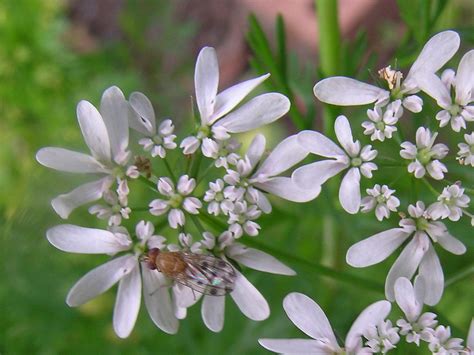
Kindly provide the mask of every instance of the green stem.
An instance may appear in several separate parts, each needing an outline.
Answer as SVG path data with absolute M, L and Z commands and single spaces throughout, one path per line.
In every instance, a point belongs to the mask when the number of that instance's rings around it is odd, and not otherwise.
M 432 192 L 437 198 L 440 194 L 431 184 L 427 179 L 428 178 L 423 177 L 422 179 L 423 183 L 427 186 L 431 193 Z
M 308 268 L 324 276 L 353 285 L 356 284 L 368 290 L 375 291 L 380 293 L 383 289 L 383 285 L 377 282 L 344 272 L 334 270 L 328 267 L 314 263 L 290 254 L 269 247 L 255 240 L 255 238 L 245 238 L 245 243 L 250 246 L 253 246 L 274 256 L 292 263 L 296 263 Z M 214 227 L 220 232 L 227 229 L 227 223 L 207 214 L 199 214 L 198 217 Z
M 272 255 L 279 259 L 298 264 L 304 267 L 309 268 L 319 274 L 330 278 L 339 281 L 353 285 L 357 285 L 366 289 L 380 293 L 383 293 L 384 285 L 378 282 L 355 275 L 340 271 L 337 271 L 325 266 L 308 261 L 304 259 L 267 246 L 255 240 L 255 238 L 246 238 L 244 243 L 252 247 L 255 247 Z
M 169 174 L 172 180 L 172 181 L 176 183 L 177 181 L 169 163 L 166 157 L 162 159 Z
M 205 232 L 205 228 L 204 228 L 199 220 L 196 215 L 189 215 L 189 216 L 193 222 L 197 229 L 201 235 Z
M 187 170 L 188 170 L 188 175 L 192 178 L 193 178 L 197 179 L 200 165 L 202 159 L 202 155 L 200 151 L 201 150 L 198 150 L 192 155 L 191 162 Z
M 138 179 L 140 181 L 144 183 L 150 187 L 153 191 L 157 191 L 157 186 L 156 184 L 145 177 L 141 175 L 140 175 Z
M 462 270 L 456 274 L 448 278 L 445 282 L 445 287 L 447 287 L 462 280 L 463 279 L 468 277 L 474 274 L 474 265 L 471 265 L 466 268 Z
M 337 0 L 315 0 L 316 9 L 316 13 L 319 29 L 319 51 L 320 67 L 321 71 L 325 77 L 337 75 L 339 72 L 341 60 L 340 55 L 340 51 L 341 39 L 338 20 L 338 4 Z M 328 106 L 324 106 L 323 115 L 323 131 L 327 136 L 332 128 L 335 115 L 334 108 Z

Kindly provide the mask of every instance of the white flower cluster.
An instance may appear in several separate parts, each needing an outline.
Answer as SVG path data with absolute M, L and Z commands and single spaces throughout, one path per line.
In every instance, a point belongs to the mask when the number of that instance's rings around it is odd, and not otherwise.
M 71 306 L 79 306 L 119 283 L 113 326 L 118 336 L 127 337 L 133 329 L 139 311 L 142 286 L 147 310 L 155 324 L 166 333 L 177 333 L 179 319 L 185 318 L 188 309 L 202 297 L 202 316 L 207 327 L 213 331 L 221 331 L 224 323 L 224 295 L 229 294 L 246 317 L 255 320 L 267 319 L 270 311 L 266 300 L 260 293 L 234 265 L 241 265 L 260 271 L 283 275 L 295 275 L 294 271 L 263 251 L 247 247 L 237 240 L 245 235 L 256 236 L 261 228 L 256 220 L 264 213 L 270 213 L 272 208 L 268 195 L 274 195 L 290 201 L 303 202 L 316 198 L 320 191 L 319 184 L 308 190 L 300 188 L 290 177 L 283 175 L 310 153 L 299 143 L 296 135 L 286 138 L 267 155 L 265 136 L 257 134 L 245 154 L 239 153 L 240 144 L 231 134 L 250 131 L 279 119 L 289 111 L 290 103 L 286 96 L 276 93 L 262 94 L 238 106 L 241 101 L 270 75 L 245 81 L 217 94 L 219 72 L 215 50 L 207 46 L 201 50 L 196 64 L 195 95 L 201 122 L 194 134 L 181 140 L 179 152 L 173 122 L 169 119 L 158 122 L 151 102 L 143 93 L 133 92 L 127 101 L 119 88 L 111 87 L 104 92 L 99 110 L 85 100 L 78 103 L 77 114 L 84 139 L 90 150 L 90 155 L 59 148 L 44 148 L 38 151 L 37 160 L 45 166 L 66 172 L 102 175 L 99 180 L 87 183 L 52 200 L 53 209 L 63 218 L 67 218 L 74 209 L 98 200 L 104 201 L 90 207 L 89 212 L 107 221 L 107 229 L 94 229 L 65 224 L 54 227 L 47 232 L 48 240 L 59 249 L 75 253 L 104 254 L 115 255 L 112 260 L 86 274 L 70 291 L 66 302 Z M 148 210 L 150 214 L 145 220 L 136 220 L 136 209 L 128 205 L 139 182 L 152 189 L 146 208 L 139 206 L 138 211 Z M 220 176 L 216 181 L 209 181 L 208 170 L 198 179 L 200 161 L 207 158 Z M 163 229 L 167 225 L 171 228 L 167 238 L 153 233 L 156 227 Z M 202 237 L 196 242 L 188 231 L 192 229 Z M 209 188 L 202 196 L 202 182 L 208 184 Z M 141 153 L 133 151 L 135 145 L 144 148 Z M 136 140 L 136 144 L 129 144 L 129 136 Z M 172 157 L 181 154 L 173 166 Z
M 406 140 L 389 160 L 406 168 L 410 178 L 422 179 L 437 197 L 427 208 L 422 200 L 406 206 L 406 199 L 399 199 L 387 184 L 376 184 L 361 197 L 362 177 L 370 180 L 383 164 L 382 150 L 355 139 L 349 120 L 344 114 L 336 118 L 334 128 L 337 143 L 316 131 L 308 130 L 286 137 L 268 153 L 265 135 L 256 134 L 244 154 L 234 134 L 248 132 L 279 119 L 289 111 L 290 101 L 280 93 L 264 93 L 242 103 L 252 90 L 268 78 L 269 74 L 245 81 L 218 93 L 219 71 L 215 49 L 206 46 L 199 54 L 195 70 L 195 95 L 200 121 L 193 132 L 177 144 L 172 120 L 166 119 L 158 124 L 151 102 L 143 93 L 133 92 L 127 101 L 118 87 L 111 87 L 104 92 L 99 110 L 87 101 L 81 101 L 76 108 L 79 124 L 91 155 L 60 148 L 42 148 L 36 155 L 42 165 L 61 171 L 99 175 L 100 179 L 83 185 L 52 200 L 53 209 L 64 219 L 75 209 L 98 200 L 105 201 L 89 208 L 90 213 L 108 221 L 106 229 L 94 229 L 65 224 L 54 227 L 47 232 L 48 240 L 56 247 L 67 252 L 114 255 L 113 259 L 91 271 L 78 281 L 66 299 L 70 306 L 81 305 L 119 283 L 113 323 L 117 336 L 126 337 L 132 332 L 139 310 L 142 288 L 148 313 L 158 327 L 168 333 L 176 333 L 189 308 L 202 299 L 201 312 L 204 324 L 215 333 L 224 327 L 225 295 L 230 295 L 243 314 L 254 321 L 266 319 L 270 312 L 267 301 L 242 273 L 238 265 L 273 274 L 294 275 L 294 271 L 267 253 L 245 246 L 245 239 L 260 234 L 258 218 L 272 212 L 271 195 L 293 202 L 306 202 L 316 198 L 327 181 L 342 172 L 338 196 L 341 207 L 349 214 L 374 211 L 377 220 L 390 219 L 390 213 L 406 208 L 407 214 L 400 213 L 399 227 L 385 230 L 355 244 L 347 251 L 346 260 L 352 267 L 365 267 L 380 263 L 406 242 L 386 278 L 385 299 L 368 306 L 356 320 L 348 334 L 343 347 L 339 345 L 324 313 L 316 303 L 303 294 L 291 293 L 286 297 L 283 305 L 289 319 L 313 340 L 261 339 L 260 343 L 267 349 L 283 353 L 354 354 L 385 353 L 395 348 L 401 336 L 416 345 L 425 340 L 434 354 L 455 353 L 464 349 L 459 338 L 451 338 L 449 327 L 437 326 L 436 314 L 420 312 L 424 304 L 437 305 L 444 291 L 444 273 L 435 250 L 435 244 L 457 256 L 466 252 L 464 244 L 449 233 L 444 221 L 458 222 L 464 215 L 474 220 L 469 210 L 469 190 L 460 182 L 452 183 L 445 179 L 450 164 L 441 162 L 451 150 L 445 143 L 434 143 L 439 134 L 426 127 L 418 127 L 414 144 Z M 460 41 L 457 33 L 445 30 L 429 40 L 403 80 L 403 74 L 388 67 L 378 72 L 388 85 L 386 90 L 345 77 L 326 78 L 315 85 L 314 94 L 323 102 L 344 106 L 375 104 L 367 113 L 368 119 L 362 125 L 374 145 L 401 134 L 400 122 L 406 110 L 416 114 L 423 110 L 421 91 L 434 98 L 442 109 L 436 116 L 442 128 L 450 123 L 454 132 L 458 132 L 474 120 L 474 49 L 463 56 L 457 72 L 446 70 L 439 78 L 437 73 L 457 51 Z M 474 135 L 465 134 L 456 158 L 463 170 L 474 166 Z M 128 204 L 139 181 L 152 190 L 146 196 L 146 207 L 131 208 Z M 392 306 L 389 301 L 398 303 L 406 317 L 394 323 L 387 319 Z M 137 144 L 129 144 L 129 128 L 135 132 L 132 136 L 143 149 L 140 154 L 132 151 Z M 438 182 L 446 182 L 440 194 L 428 177 Z M 147 218 L 135 219 L 137 211 L 150 213 Z M 308 157 L 317 161 L 301 164 Z M 200 170 L 205 161 L 209 167 Z M 155 229 L 166 235 L 155 235 Z
M 454 183 L 445 180 L 449 165 L 440 161 L 448 156 L 450 150 L 447 144 L 435 142 L 439 134 L 426 127 L 419 127 L 416 132 L 416 145 L 408 141 L 402 142 L 399 154 L 384 159 L 397 166 L 402 166 L 417 179 L 423 179 L 431 193 L 436 193 L 436 200 L 426 207 L 422 200 L 407 206 L 408 215 L 400 213 L 399 227 L 380 232 L 351 246 L 346 255 L 347 263 L 354 267 L 365 267 L 379 263 L 388 258 L 398 247 L 407 242 L 387 275 L 385 286 L 385 296 L 388 301 L 396 301 L 406 316 L 394 323 L 386 319 L 390 311 L 390 303 L 386 301 L 376 302 L 363 311 L 348 333 L 344 347 L 339 346 L 326 317 L 317 304 L 302 294 L 293 293 L 286 296 L 283 306 L 291 322 L 313 339 L 260 339 L 260 344 L 269 350 L 280 353 L 341 354 L 360 354 L 385 353 L 395 348 L 401 337 L 405 337 L 406 342 L 420 345 L 420 341 L 425 341 L 433 354 L 471 354 L 474 346 L 474 325 L 471 325 L 466 348 L 462 344 L 462 339 L 451 337 L 450 328 L 438 324 L 435 313 L 421 313 L 424 304 L 435 306 L 440 300 L 444 290 L 444 276 L 442 266 L 434 248 L 436 244 L 452 254 L 459 255 L 467 251 L 462 242 L 450 234 L 444 221 L 460 222 L 462 216 L 468 216 L 474 224 L 469 208 L 470 199 L 461 181 Z M 428 41 L 403 81 L 403 74 L 388 67 L 379 71 L 381 78 L 387 81 L 388 90 L 344 77 L 331 77 L 318 82 L 314 88 L 314 94 L 322 102 L 342 106 L 364 105 L 374 103 L 374 108 L 367 111 L 368 121 L 363 121 L 364 134 L 370 136 L 371 141 L 384 141 L 398 135 L 398 140 L 402 141 L 400 121 L 404 115 L 404 109 L 416 113 L 422 112 L 423 106 L 420 90 L 434 98 L 442 109 L 434 118 L 444 127 L 450 123 L 454 133 L 468 128 L 468 123 L 474 121 L 474 50 L 469 51 L 461 60 L 457 73 L 449 69 L 444 71 L 439 79 L 437 72 L 453 57 L 460 45 L 459 35 L 451 30 L 436 35 Z M 338 116 L 333 129 L 340 146 L 319 132 L 303 131 L 298 134 L 299 143 L 310 152 L 324 159 L 297 168 L 292 175 L 294 182 L 302 188 L 323 184 L 329 179 L 341 172 L 346 171 L 340 183 L 339 200 L 343 209 L 350 214 L 374 211 L 376 218 L 381 221 L 400 208 L 402 202 L 394 194 L 395 190 L 386 185 L 377 184 L 366 190 L 368 196 L 361 198 L 361 176 L 371 179 L 378 166 L 379 153 L 369 145 L 363 147 L 359 140 L 355 140 L 348 119 L 344 116 Z M 461 165 L 474 166 L 474 133 L 464 135 L 465 143 L 458 143 L 459 151 L 456 158 Z M 440 193 L 426 176 L 436 181 L 447 181 Z M 472 172 L 466 171 L 464 175 L 472 178 Z

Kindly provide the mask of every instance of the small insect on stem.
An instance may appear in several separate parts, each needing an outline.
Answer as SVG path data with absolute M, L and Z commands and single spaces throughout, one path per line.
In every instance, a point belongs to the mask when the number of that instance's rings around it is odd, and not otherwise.
M 218 296 L 222 296 L 233 291 L 237 274 L 231 264 L 219 258 L 209 255 L 198 254 L 185 251 L 169 252 L 162 251 L 158 248 L 151 248 L 143 259 L 150 270 L 156 270 L 177 282 L 189 287 L 193 290 L 207 295 Z

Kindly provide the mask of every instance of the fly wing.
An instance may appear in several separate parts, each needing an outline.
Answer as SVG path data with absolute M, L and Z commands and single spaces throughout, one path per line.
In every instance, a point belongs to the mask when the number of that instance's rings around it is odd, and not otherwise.
M 236 275 L 234 268 L 227 262 L 214 256 L 189 253 L 183 253 L 183 258 L 187 266 L 186 270 L 174 279 L 177 281 L 191 288 L 196 291 L 207 295 L 218 296 L 223 296 L 233 291 Z

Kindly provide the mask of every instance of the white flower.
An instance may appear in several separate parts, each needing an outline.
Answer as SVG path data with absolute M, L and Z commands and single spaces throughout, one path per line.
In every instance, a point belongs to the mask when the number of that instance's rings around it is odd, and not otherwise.
M 128 250 L 126 254 L 116 257 L 86 274 L 72 287 L 67 296 L 66 303 L 72 307 L 80 306 L 111 288 L 114 284 L 119 283 L 113 318 L 113 326 L 117 335 L 122 338 L 127 338 L 132 331 L 138 315 L 141 301 L 142 278 L 143 278 L 144 298 L 148 312 L 156 325 L 166 333 L 173 334 L 178 331 L 178 320 L 173 316 L 170 297 L 165 281 L 165 277 L 155 270 L 150 270 L 145 266 L 141 268 L 141 277 L 140 275 L 139 254 L 133 253 L 133 245 L 127 232 L 119 228 L 114 232 L 71 225 L 60 225 L 47 230 L 47 237 L 50 243 L 60 250 L 73 253 L 100 254 L 114 254 Z M 141 222 L 137 227 L 137 232 L 147 230 L 153 232 L 151 223 Z M 139 245 L 143 248 L 148 243 L 148 239 L 141 239 Z M 157 241 L 160 237 L 148 235 L 150 241 Z
M 165 177 L 160 178 L 157 185 L 159 192 L 164 196 L 168 197 L 168 200 L 158 199 L 151 201 L 149 205 L 151 214 L 159 216 L 168 212 L 168 221 L 171 228 L 176 229 L 180 226 L 184 226 L 185 220 L 184 210 L 191 214 L 197 214 L 199 213 L 198 209 L 202 207 L 202 203 L 198 198 L 189 196 L 193 191 L 196 185 L 196 182 L 194 178 L 190 179 L 188 175 L 183 175 L 178 179 L 177 190 L 176 192 L 173 182 L 169 178 Z
M 229 165 L 236 165 L 239 158 L 241 157 L 236 153 L 240 147 L 240 143 L 234 139 L 220 140 L 215 140 L 208 138 L 204 138 L 202 142 L 202 151 L 204 156 L 211 158 L 215 160 L 215 166 L 219 168 L 220 167 L 229 168 Z
M 432 337 L 429 344 L 429 348 L 434 355 L 459 355 L 464 348 L 462 345 L 463 339 L 457 338 L 451 338 L 451 334 L 450 327 L 439 325 L 432 334 Z
M 471 134 L 465 134 L 464 137 L 466 143 L 458 143 L 459 151 L 457 154 L 458 156 L 457 158 L 460 163 L 461 164 L 466 165 L 470 165 L 474 168 L 474 132 L 469 133 Z
M 411 236 L 413 236 L 390 269 L 385 284 L 385 293 L 388 300 L 394 301 L 394 284 L 399 277 L 412 278 L 417 270 L 424 280 L 426 289 L 424 304 L 433 305 L 438 303 L 442 295 L 444 287 L 444 276 L 440 262 L 431 242 L 437 243 L 447 251 L 457 255 L 465 253 L 466 247 L 457 239 L 448 233 L 446 226 L 442 222 L 432 221 L 431 217 L 426 213 L 424 203 L 419 200 L 415 206 L 409 204 L 408 211 L 411 218 L 403 218 L 400 222 L 401 228 L 393 228 L 374 235 L 351 246 L 347 252 L 346 259 L 347 263 L 354 267 L 365 267 L 376 264 L 384 260 L 389 256 L 406 240 Z
M 218 239 L 223 258 L 233 260 L 240 264 L 252 269 L 273 274 L 292 276 L 296 274 L 293 270 L 282 263 L 272 256 L 266 253 L 256 249 L 250 248 L 238 243 L 234 243 L 232 238 L 229 233 L 223 233 Z M 267 302 L 260 292 L 255 288 L 243 274 L 236 270 L 237 276 L 233 291 L 229 294 L 242 313 L 247 317 L 253 320 L 260 321 L 269 317 L 270 310 Z M 219 297 L 208 295 L 204 295 L 201 308 L 201 312 L 204 323 L 212 331 L 217 332 L 221 331 L 224 325 L 225 303 L 226 297 Z M 207 234 L 207 243 L 215 244 L 209 241 L 215 239 L 211 234 Z
M 474 317 L 471 321 L 466 341 L 467 349 L 466 347 L 467 354 L 472 355 L 474 354 Z
M 443 110 L 436 115 L 436 119 L 440 121 L 440 127 L 443 127 L 450 123 L 453 130 L 458 133 L 461 129 L 466 129 L 466 121 L 474 121 L 474 50 L 471 50 L 463 56 L 459 64 L 458 70 L 456 74 L 451 70 L 445 71 L 441 79 L 434 73 L 423 76 L 419 81 L 420 88 L 436 100 L 438 104 Z M 454 89 L 454 95 L 450 94 Z
M 365 128 L 364 135 L 371 135 L 371 139 L 372 141 L 376 140 L 383 141 L 387 138 L 392 138 L 393 132 L 397 131 L 396 123 L 403 113 L 403 109 L 401 107 L 401 100 L 396 100 L 385 107 L 385 112 L 383 112 L 382 108 L 378 106 L 375 106 L 374 110 L 368 110 L 367 115 L 370 121 L 366 121 L 362 123 L 362 127 Z
M 331 77 L 323 80 L 317 83 L 314 88 L 314 94 L 320 101 L 331 104 L 342 106 L 364 105 L 376 102 L 376 106 L 383 106 L 391 100 L 401 100 L 404 107 L 413 112 L 420 112 L 422 107 L 422 101 L 419 97 L 410 95 L 419 91 L 419 79 L 430 73 L 434 73 L 440 69 L 445 63 L 449 61 L 456 52 L 459 47 L 460 41 L 459 35 L 455 32 L 451 31 L 444 31 L 432 37 L 425 45 L 418 57 L 413 64 L 404 81 L 402 81 L 402 73 L 394 71 L 389 67 L 382 69 L 379 73 L 383 79 L 387 80 L 390 91 L 349 78 L 345 77 Z
M 359 211 L 361 201 L 360 190 L 360 184 L 361 174 L 368 178 L 372 178 L 372 171 L 377 169 L 377 166 L 371 162 L 377 155 L 377 151 L 372 149 L 371 145 L 364 146 L 362 149 L 359 141 L 353 141 L 352 131 L 346 116 L 339 116 L 335 122 L 335 131 L 337 138 L 343 149 L 320 133 L 315 131 L 303 131 L 298 134 L 298 140 L 302 146 L 314 154 L 333 159 L 322 160 L 300 167 L 293 172 L 292 179 L 303 189 L 310 189 L 321 185 L 329 179 L 347 168 L 348 170 L 343 179 L 339 191 L 339 200 L 343 208 L 349 213 L 354 214 Z
M 410 142 L 404 142 L 400 145 L 403 149 L 399 152 L 402 158 L 413 161 L 408 166 L 408 171 L 415 174 L 413 175 L 417 178 L 422 178 L 427 172 L 433 179 L 440 180 L 444 178 L 444 174 L 447 170 L 446 166 L 438 160 L 444 158 L 448 153 L 448 147 L 444 144 L 440 143 L 433 145 L 438 133 L 432 134 L 428 128 L 418 127 L 416 134 L 416 146 Z
M 35 156 L 38 162 L 47 167 L 61 171 L 73 173 L 81 173 L 92 174 L 102 176 L 99 180 L 83 184 L 70 192 L 59 196 L 52 200 L 52 205 L 57 214 L 65 219 L 77 207 L 100 199 L 105 191 L 109 189 L 115 180 L 122 180 L 126 179 L 127 164 L 131 155 L 128 149 L 129 134 L 128 127 L 128 115 L 129 107 L 122 93 L 118 87 L 112 86 L 104 92 L 101 101 L 100 112 L 88 101 L 81 101 L 77 106 L 77 115 L 80 127 L 85 141 L 91 151 L 90 155 L 61 148 L 49 147 L 40 149 Z
M 145 138 L 139 139 L 139 144 L 142 145 L 145 151 L 150 151 L 151 156 L 154 157 L 158 156 L 161 158 L 166 158 L 166 150 L 176 149 L 177 145 L 174 141 L 177 136 L 173 134 L 174 126 L 170 119 L 167 119 L 161 122 L 157 128 L 154 109 L 149 99 L 143 94 L 139 92 L 133 92 L 129 98 L 129 102 L 132 109 L 129 118 L 130 127 L 141 133 Z
M 370 348 L 371 353 L 380 353 L 384 354 L 395 348 L 400 339 L 398 332 L 398 328 L 392 326 L 392 322 L 390 320 L 386 320 L 376 325 L 369 327 L 364 331 L 363 335 L 368 341 L 364 344 Z
M 265 348 L 274 352 L 287 354 L 291 353 L 308 354 L 354 354 L 361 350 L 362 346 L 362 336 L 368 328 L 378 325 L 386 318 L 390 311 L 391 307 L 390 302 L 384 300 L 376 302 L 370 305 L 360 314 L 351 327 L 346 337 L 344 349 L 340 347 L 329 322 L 325 314 L 318 304 L 304 294 L 294 292 L 286 296 L 283 302 L 283 307 L 287 315 L 290 319 L 298 328 L 312 339 L 259 339 L 259 343 Z
M 131 212 L 131 210 L 128 206 L 128 202 L 127 195 L 123 195 L 119 196 L 116 192 L 110 190 L 103 193 L 103 197 L 104 201 L 109 205 L 105 206 L 100 204 L 94 205 L 89 208 L 89 213 L 94 214 L 100 219 L 108 219 L 108 226 L 117 226 L 121 224 L 122 218 L 128 219 Z
M 234 207 L 233 202 L 224 196 L 224 182 L 222 179 L 218 179 L 214 182 L 209 182 L 209 190 L 207 190 L 204 197 L 204 201 L 208 202 L 208 213 L 217 216 L 221 214 L 227 215 Z
M 186 137 L 179 146 L 184 149 L 184 154 L 192 154 L 198 149 L 203 139 L 209 137 L 219 140 L 224 140 L 230 137 L 229 133 L 237 133 L 246 132 L 272 122 L 281 117 L 288 112 L 291 103 L 285 96 L 278 93 L 269 93 L 260 95 L 247 102 L 237 109 L 231 112 L 251 91 L 269 77 L 269 74 L 245 81 L 229 88 L 218 94 L 219 71 L 216 53 L 213 47 L 204 47 L 200 52 L 197 59 L 195 71 L 195 90 L 196 100 L 200 115 L 201 123 L 196 136 Z
M 397 324 L 400 328 L 399 333 L 406 338 L 407 343 L 415 343 L 418 347 L 421 339 L 426 342 L 430 341 L 434 328 L 437 325 L 436 314 L 429 312 L 421 314 L 425 297 L 425 285 L 422 277 L 415 278 L 414 287 L 406 277 L 400 277 L 395 281 L 394 291 L 395 299 L 399 307 L 404 312 L 405 318 L 398 319 Z
M 430 205 L 427 210 L 431 217 L 435 220 L 448 218 L 452 221 L 458 221 L 461 217 L 463 213 L 463 209 L 468 207 L 470 200 L 469 196 L 464 194 L 464 190 L 461 186 L 457 184 L 453 184 L 444 188 L 442 194 L 438 197 L 438 201 Z
M 227 173 L 224 177 L 224 181 L 229 185 L 224 190 L 225 197 L 232 201 L 244 200 L 250 204 L 255 204 L 265 213 L 271 213 L 271 205 L 268 199 L 263 192 L 269 193 L 290 201 L 297 202 L 305 202 L 313 199 L 319 194 L 321 189 L 319 185 L 312 185 L 310 189 L 302 189 L 298 187 L 290 177 L 278 176 L 283 173 L 301 161 L 308 155 L 308 151 L 299 144 L 297 135 L 293 135 L 288 137 L 278 144 L 267 157 L 263 159 L 266 143 L 265 137 L 258 133 L 252 141 L 244 158 L 239 160 L 236 165 L 236 170 L 228 169 Z
M 232 210 L 233 211 L 229 211 L 229 217 L 227 222 L 229 225 L 229 229 L 232 233 L 234 238 L 239 238 L 245 233 L 250 236 L 254 236 L 258 235 L 260 229 L 260 225 L 253 221 L 260 218 L 261 212 L 256 205 L 248 205 L 246 201 L 236 201 Z
M 375 208 L 375 213 L 377 220 L 382 221 L 384 217 L 389 219 L 390 211 L 396 212 L 400 202 L 398 198 L 392 195 L 396 191 L 389 189 L 387 185 L 379 186 L 381 185 L 377 184 L 371 189 L 367 189 L 366 191 L 369 196 L 364 197 L 361 201 L 361 212 L 369 212 Z

